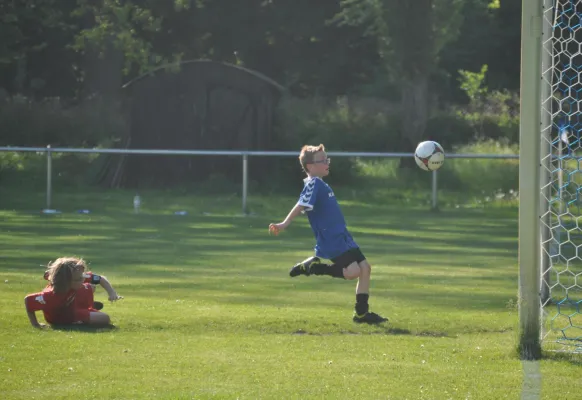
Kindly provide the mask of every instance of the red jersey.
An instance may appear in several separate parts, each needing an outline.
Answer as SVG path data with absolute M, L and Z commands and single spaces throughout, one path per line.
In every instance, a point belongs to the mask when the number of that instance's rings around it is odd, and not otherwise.
M 65 324 L 87 322 L 89 314 L 88 311 L 92 308 L 93 300 L 93 289 L 89 283 L 84 283 L 82 287 L 77 290 L 71 290 L 64 294 L 59 294 L 55 293 L 52 287 L 48 286 L 41 292 L 27 295 L 25 299 L 26 310 L 30 312 L 42 311 L 47 322 L 51 324 Z

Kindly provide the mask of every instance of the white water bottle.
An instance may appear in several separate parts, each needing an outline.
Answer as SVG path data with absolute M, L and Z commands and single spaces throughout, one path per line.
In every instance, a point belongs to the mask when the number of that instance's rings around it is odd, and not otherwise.
M 134 213 L 138 214 L 140 209 L 141 203 L 141 199 L 139 195 L 137 193 L 134 197 L 133 202 L 134 209 Z

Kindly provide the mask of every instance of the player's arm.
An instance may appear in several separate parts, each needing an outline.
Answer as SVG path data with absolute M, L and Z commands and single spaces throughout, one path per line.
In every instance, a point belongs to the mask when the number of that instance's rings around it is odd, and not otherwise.
M 301 214 L 305 210 L 305 206 L 298 204 L 296 204 L 291 210 L 287 216 L 282 222 L 278 223 L 272 223 L 269 227 L 269 231 L 275 235 L 278 235 L 278 233 L 288 227 L 295 218 Z
M 319 186 L 319 179 L 313 179 L 307 182 L 302 192 L 296 205 L 291 210 L 283 222 L 276 224 L 270 224 L 269 229 L 270 232 L 276 235 L 282 230 L 288 227 L 292 221 L 292 220 L 305 211 L 309 211 L 313 209 L 316 203 L 317 193 Z
M 110 301 L 114 301 L 124 298 L 121 296 L 119 296 L 108 280 L 105 276 L 98 275 L 93 273 L 89 271 L 85 273 L 85 283 L 88 283 L 94 286 L 99 285 L 107 292 Z
M 34 295 L 29 295 L 25 297 L 24 301 L 26 310 L 27 311 L 27 315 L 32 326 L 36 328 L 44 328 L 46 325 L 39 323 L 37 318 L 36 316 L 36 312 L 38 307 L 34 307 L 35 297 L 36 297 L 40 294 L 32 294 Z
M 109 301 L 115 301 L 121 299 L 123 299 L 123 297 L 118 295 L 118 294 L 109 281 L 105 276 L 100 276 L 100 281 L 99 283 L 108 294 L 108 297 Z
M 26 311 L 30 322 L 33 327 L 38 328 L 42 328 L 46 325 L 39 323 L 35 312 Z
M 285 219 L 282 223 L 285 227 L 289 226 L 292 221 L 298 216 L 304 212 L 305 206 L 304 206 L 300 204 L 296 204 L 291 210 Z

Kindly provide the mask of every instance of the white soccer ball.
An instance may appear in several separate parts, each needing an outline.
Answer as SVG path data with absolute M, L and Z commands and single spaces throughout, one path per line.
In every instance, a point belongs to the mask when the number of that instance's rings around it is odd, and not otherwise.
M 426 171 L 433 171 L 439 169 L 443 165 L 445 156 L 444 150 L 440 144 L 434 141 L 424 141 L 419 143 L 415 151 L 414 156 L 416 162 L 418 166 L 422 169 Z

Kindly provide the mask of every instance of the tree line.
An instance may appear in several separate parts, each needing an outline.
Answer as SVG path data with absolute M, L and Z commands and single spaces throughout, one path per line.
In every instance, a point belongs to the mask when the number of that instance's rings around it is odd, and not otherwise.
M 0 100 L 9 100 L 19 96 L 35 102 L 58 98 L 63 104 L 74 105 L 96 96 L 115 97 L 123 83 L 159 66 L 183 60 L 208 59 L 236 64 L 261 72 L 286 87 L 292 96 L 299 99 L 353 96 L 377 98 L 399 105 L 398 131 L 399 149 L 407 150 L 424 135 L 440 128 L 454 130 L 455 122 L 438 120 L 444 113 L 464 120 L 472 127 L 469 136 L 482 132 L 491 137 L 512 136 L 504 127 L 504 121 L 494 120 L 495 129 L 487 130 L 486 110 L 512 115 L 519 83 L 521 2 L 505 0 L 216 0 L 75 0 L 0 0 Z M 13 134 L 8 144 L 20 144 Z M 451 143 L 465 141 L 469 138 L 452 138 Z

